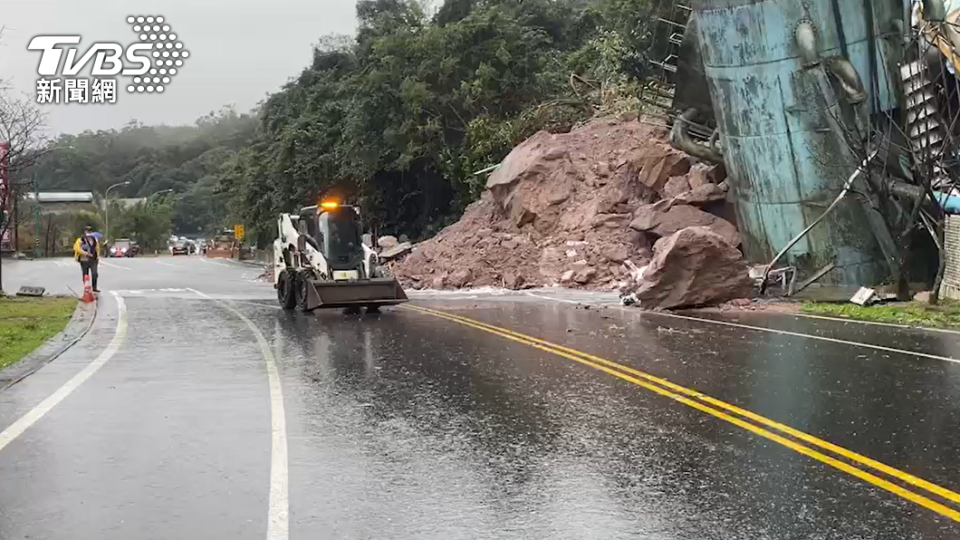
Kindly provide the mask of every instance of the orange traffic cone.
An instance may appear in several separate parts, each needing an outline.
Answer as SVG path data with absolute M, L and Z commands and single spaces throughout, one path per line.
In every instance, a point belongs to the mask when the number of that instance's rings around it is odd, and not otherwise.
M 82 301 L 86 303 L 90 303 L 95 301 L 95 297 L 91 287 L 90 280 L 89 276 L 84 276 L 83 280 L 84 284 L 84 292 L 82 297 Z

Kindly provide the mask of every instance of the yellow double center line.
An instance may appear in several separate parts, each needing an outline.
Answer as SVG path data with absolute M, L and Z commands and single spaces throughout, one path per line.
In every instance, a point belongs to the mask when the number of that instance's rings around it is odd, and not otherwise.
M 912 491 L 863 469 L 812 448 L 816 447 L 920 489 L 960 505 L 960 494 L 814 436 L 697 391 L 618 363 L 507 329 L 449 313 L 408 304 L 405 308 L 458 323 L 554 354 L 607 373 L 737 426 L 858 478 L 960 523 L 960 512 L 917 492 Z

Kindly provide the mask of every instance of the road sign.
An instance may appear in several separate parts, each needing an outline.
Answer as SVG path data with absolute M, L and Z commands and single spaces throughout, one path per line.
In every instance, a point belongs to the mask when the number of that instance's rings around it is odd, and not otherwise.
M 244 235 L 244 226 L 237 223 L 234 227 L 234 234 L 237 239 L 243 239 Z

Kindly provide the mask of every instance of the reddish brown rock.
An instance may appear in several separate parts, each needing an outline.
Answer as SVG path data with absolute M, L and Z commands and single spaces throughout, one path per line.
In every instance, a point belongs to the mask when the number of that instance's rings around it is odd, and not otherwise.
M 688 182 L 693 190 L 694 189 L 704 185 L 713 183 L 709 176 L 710 168 L 703 164 L 695 164 L 691 169 L 688 178 Z
M 705 184 L 700 186 L 675 197 L 675 202 L 679 202 L 690 205 L 701 206 L 725 200 L 726 198 L 726 191 L 720 186 L 713 184 Z
M 654 191 L 661 192 L 664 186 L 671 177 L 687 174 L 691 167 L 691 161 L 687 156 L 671 149 L 663 153 L 650 155 L 645 158 L 637 180 Z
M 453 272 L 449 277 L 449 283 L 452 287 L 459 288 L 463 287 L 469 283 L 473 277 L 471 268 L 462 268 Z
M 679 176 L 677 177 L 673 177 L 668 180 L 662 189 L 661 196 L 665 199 L 669 199 L 674 198 L 691 190 L 691 186 L 686 177 Z
M 512 272 L 508 272 L 504 277 L 504 287 L 509 289 L 516 290 L 522 288 L 525 284 L 525 280 L 522 275 Z
M 740 251 L 728 244 L 722 237 L 706 227 L 689 227 L 661 239 L 654 245 L 654 256 L 644 273 L 639 287 L 635 292 L 643 309 L 669 309 L 717 304 L 728 300 L 751 296 L 753 289 L 753 282 L 749 276 L 747 264 L 743 260 Z
M 516 147 L 490 176 L 481 199 L 468 206 L 459 221 L 445 228 L 433 238 L 415 245 L 414 250 L 387 265 L 406 287 L 416 284 L 446 288 L 465 287 L 522 287 L 552 285 L 564 281 L 565 285 L 593 289 L 609 290 L 608 281 L 622 279 L 620 265 L 628 261 L 643 267 L 651 258 L 651 242 L 658 234 L 635 231 L 629 227 L 635 209 L 660 200 L 660 192 L 672 177 L 671 188 L 687 186 L 684 191 L 694 191 L 689 179 L 707 168 L 669 146 L 666 130 L 635 120 L 622 121 L 599 119 L 565 133 L 540 132 Z M 686 206 L 667 199 L 655 207 L 660 213 L 669 214 L 672 206 Z M 682 226 L 667 223 L 660 222 L 650 227 L 662 233 Z M 413 276 L 423 276 L 422 282 L 415 281 Z M 567 256 L 567 250 L 575 251 L 572 257 Z
M 597 272 L 596 268 L 591 267 L 587 267 L 578 271 L 574 274 L 573 279 L 577 284 L 584 285 L 590 283 L 597 276 Z
M 601 256 L 608 261 L 610 261 L 618 264 L 629 258 L 630 254 L 630 248 L 626 245 L 617 243 L 619 244 L 611 244 L 603 247 L 600 251 Z
M 722 237 L 729 244 L 733 247 L 739 246 L 741 240 L 735 226 L 725 220 L 691 206 L 681 204 L 672 206 L 667 211 L 660 211 L 651 204 L 638 209 L 633 220 L 630 224 L 630 228 L 638 231 L 650 233 L 662 237 L 670 235 L 687 227 L 698 226 L 706 227 Z

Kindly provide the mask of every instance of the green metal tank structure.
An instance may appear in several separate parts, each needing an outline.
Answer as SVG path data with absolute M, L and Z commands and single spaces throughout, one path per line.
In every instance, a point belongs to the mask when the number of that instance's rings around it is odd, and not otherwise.
M 905 7 L 903 0 L 695 0 L 690 24 L 694 25 L 719 133 L 721 146 L 747 259 L 754 262 L 768 262 L 797 235 L 820 217 L 864 159 L 863 150 L 851 151 L 844 134 L 870 129 L 877 118 L 899 106 L 898 66 Z M 880 216 L 862 197 L 849 196 L 788 251 L 778 265 L 796 265 L 802 279 L 833 262 L 837 266 L 819 282 L 845 286 L 878 284 L 890 280 L 896 248 Z M 852 186 L 863 191 L 862 175 Z

